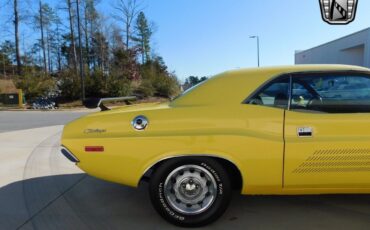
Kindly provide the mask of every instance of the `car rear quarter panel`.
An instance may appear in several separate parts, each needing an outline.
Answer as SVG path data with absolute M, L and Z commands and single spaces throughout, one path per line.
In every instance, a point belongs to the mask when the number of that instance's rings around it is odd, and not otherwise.
M 256 193 L 281 189 L 282 184 L 283 140 L 283 123 L 284 111 L 279 109 L 239 104 L 238 105 L 182 107 L 170 107 L 145 111 L 115 112 L 83 118 L 65 126 L 62 143 L 79 158 L 80 162 L 78 165 L 81 169 L 94 176 L 107 180 L 131 186 L 137 186 L 140 179 L 146 170 L 161 160 L 181 156 L 201 155 L 212 156 L 226 159 L 235 164 L 241 172 L 243 179 L 243 193 Z M 131 126 L 130 122 L 136 115 L 145 115 L 149 120 L 149 125 L 145 131 L 135 131 Z M 84 151 L 84 146 L 104 146 L 104 152 L 96 153 L 88 153 Z M 83 133 L 87 129 L 99 129 L 107 131 L 100 133 Z

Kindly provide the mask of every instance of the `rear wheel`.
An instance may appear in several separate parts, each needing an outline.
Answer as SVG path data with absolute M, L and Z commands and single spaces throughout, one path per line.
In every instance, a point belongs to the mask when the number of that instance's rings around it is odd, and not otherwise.
M 178 158 L 169 160 L 162 164 L 153 174 L 150 182 L 149 191 L 152 203 L 159 214 L 168 221 L 176 225 L 186 227 L 199 227 L 210 223 L 218 219 L 225 211 L 231 199 L 231 189 L 229 177 L 225 169 L 215 160 L 203 157 L 191 157 L 187 158 Z

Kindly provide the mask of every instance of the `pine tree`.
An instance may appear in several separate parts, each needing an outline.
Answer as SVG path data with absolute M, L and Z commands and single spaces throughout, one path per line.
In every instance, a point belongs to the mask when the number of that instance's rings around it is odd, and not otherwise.
M 145 15 L 144 12 L 140 12 L 137 18 L 136 23 L 135 29 L 137 30 L 136 36 L 134 39 L 138 44 L 141 50 L 142 60 L 142 64 L 150 60 L 150 52 L 151 54 L 150 43 L 151 37 L 153 33 L 151 28 L 149 25 Z
M 14 20 L 13 19 L 14 25 L 14 32 L 15 40 L 16 56 L 17 70 L 17 74 L 20 75 L 22 74 L 22 66 L 20 52 L 19 32 L 19 23 L 20 19 L 18 5 L 18 0 L 14 0 L 13 2 Z

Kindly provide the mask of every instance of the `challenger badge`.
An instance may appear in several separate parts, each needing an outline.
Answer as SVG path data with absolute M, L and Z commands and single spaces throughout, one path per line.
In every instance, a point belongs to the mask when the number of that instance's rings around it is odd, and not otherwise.
M 86 134 L 91 134 L 95 133 L 99 134 L 107 132 L 106 131 L 106 129 L 85 129 L 84 132 Z

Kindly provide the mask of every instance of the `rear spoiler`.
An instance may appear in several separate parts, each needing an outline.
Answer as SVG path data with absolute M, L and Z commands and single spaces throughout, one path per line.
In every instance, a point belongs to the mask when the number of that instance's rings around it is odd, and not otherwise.
M 131 101 L 135 100 L 138 98 L 135 96 L 129 96 L 127 97 L 123 97 L 105 98 L 90 98 L 83 101 L 83 104 L 86 108 L 93 109 L 100 107 L 101 111 L 111 110 L 103 104 L 103 102 L 116 101 L 125 101 L 126 104 L 131 104 L 130 100 Z

